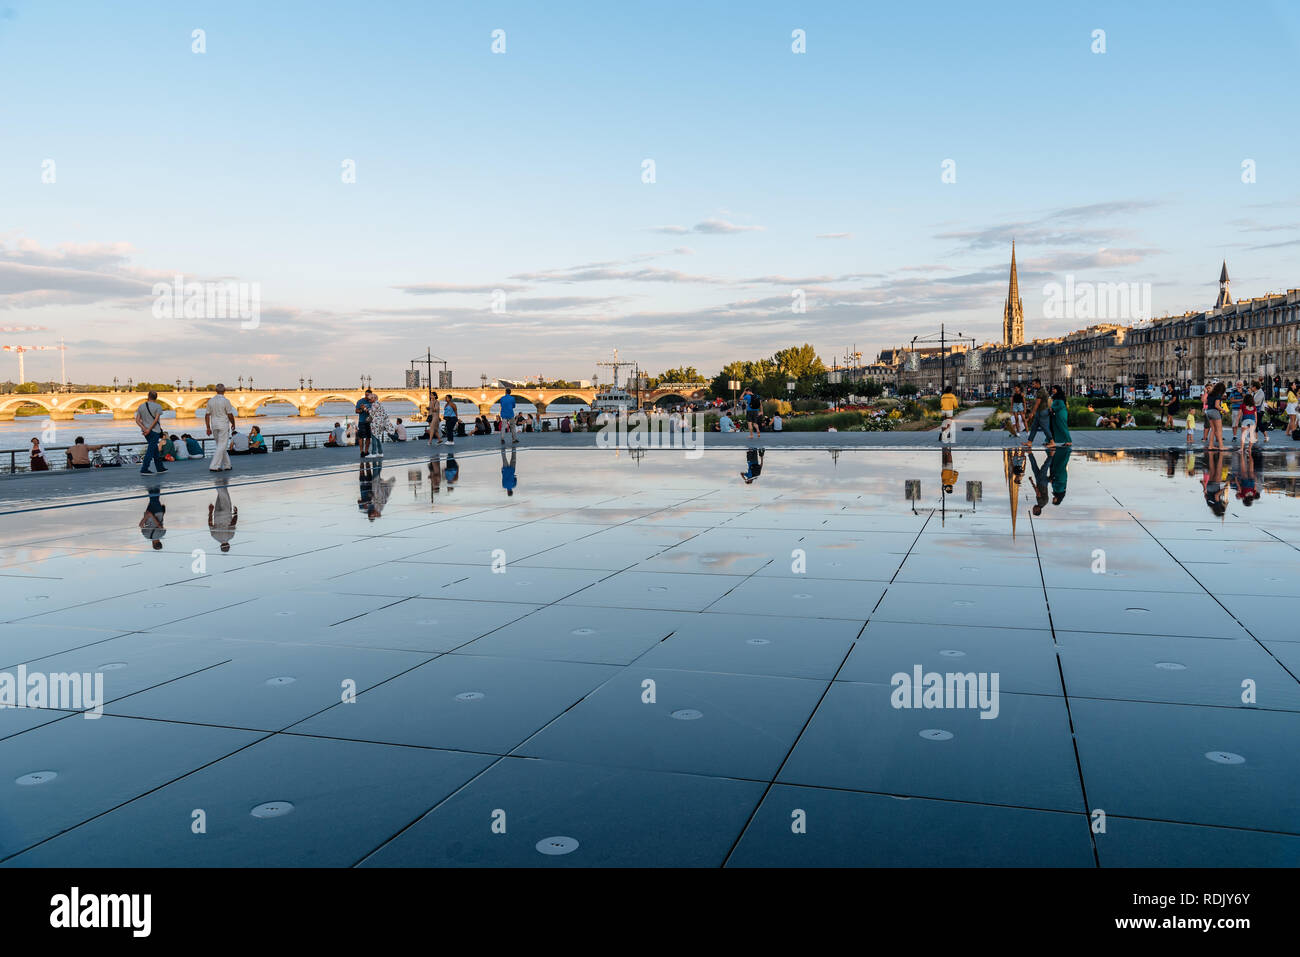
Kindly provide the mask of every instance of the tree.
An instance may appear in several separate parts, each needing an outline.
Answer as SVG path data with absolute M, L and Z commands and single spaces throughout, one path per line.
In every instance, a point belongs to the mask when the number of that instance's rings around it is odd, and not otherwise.
M 657 383 L 688 383 L 699 382 L 703 380 L 702 376 L 694 366 L 687 367 L 676 367 L 665 371 L 657 377 Z
M 18 385 L 15 389 L 16 394 L 35 394 L 40 392 L 41 388 L 39 384 L 35 382 L 25 382 Z
M 796 380 L 819 374 L 825 371 L 824 364 L 811 344 L 806 343 L 801 346 L 794 346 L 777 351 L 772 358 L 774 365 L 785 375 Z

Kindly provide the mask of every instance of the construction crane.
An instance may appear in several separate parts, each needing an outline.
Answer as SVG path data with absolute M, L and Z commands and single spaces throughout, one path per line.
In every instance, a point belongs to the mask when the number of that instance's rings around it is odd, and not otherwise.
M 610 367 L 613 371 L 613 388 L 618 389 L 618 369 L 626 367 L 633 367 L 637 364 L 633 362 L 620 362 L 617 347 L 614 350 L 614 358 L 612 362 L 597 362 L 596 367 Z
M 18 385 L 26 382 L 25 375 L 24 356 L 26 352 L 35 351 L 55 350 L 59 348 L 55 346 L 32 346 L 10 345 L 3 345 L 2 349 L 6 352 L 14 352 L 18 354 L 19 372 Z

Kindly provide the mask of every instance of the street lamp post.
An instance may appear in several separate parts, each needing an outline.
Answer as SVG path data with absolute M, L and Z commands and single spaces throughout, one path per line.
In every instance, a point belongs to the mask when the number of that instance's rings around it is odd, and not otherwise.
M 238 388 L 241 392 L 243 389 L 243 375 L 237 377 Z
M 739 380 L 729 380 L 728 387 L 733 393 L 733 400 L 732 407 L 735 407 L 737 400 L 737 395 L 740 385 Z
M 1241 352 L 1247 346 L 1247 341 L 1244 336 L 1239 335 L 1231 341 L 1231 345 L 1237 353 L 1237 366 L 1236 375 L 1241 376 Z

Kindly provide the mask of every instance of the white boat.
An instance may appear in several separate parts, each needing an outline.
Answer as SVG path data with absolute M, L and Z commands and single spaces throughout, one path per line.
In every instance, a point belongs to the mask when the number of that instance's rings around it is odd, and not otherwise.
M 617 387 L 611 387 L 596 394 L 592 406 L 593 410 L 600 412 L 626 412 L 635 408 L 635 398 L 624 390 Z

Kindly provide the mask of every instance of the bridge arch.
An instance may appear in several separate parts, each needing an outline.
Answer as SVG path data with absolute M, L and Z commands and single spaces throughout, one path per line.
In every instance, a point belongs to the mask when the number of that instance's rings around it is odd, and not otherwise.
M 0 414 L 7 418 L 11 418 L 19 408 L 25 405 L 34 405 L 44 410 L 47 415 L 55 411 L 50 404 L 34 397 L 20 394 L 13 394 L 0 399 Z

